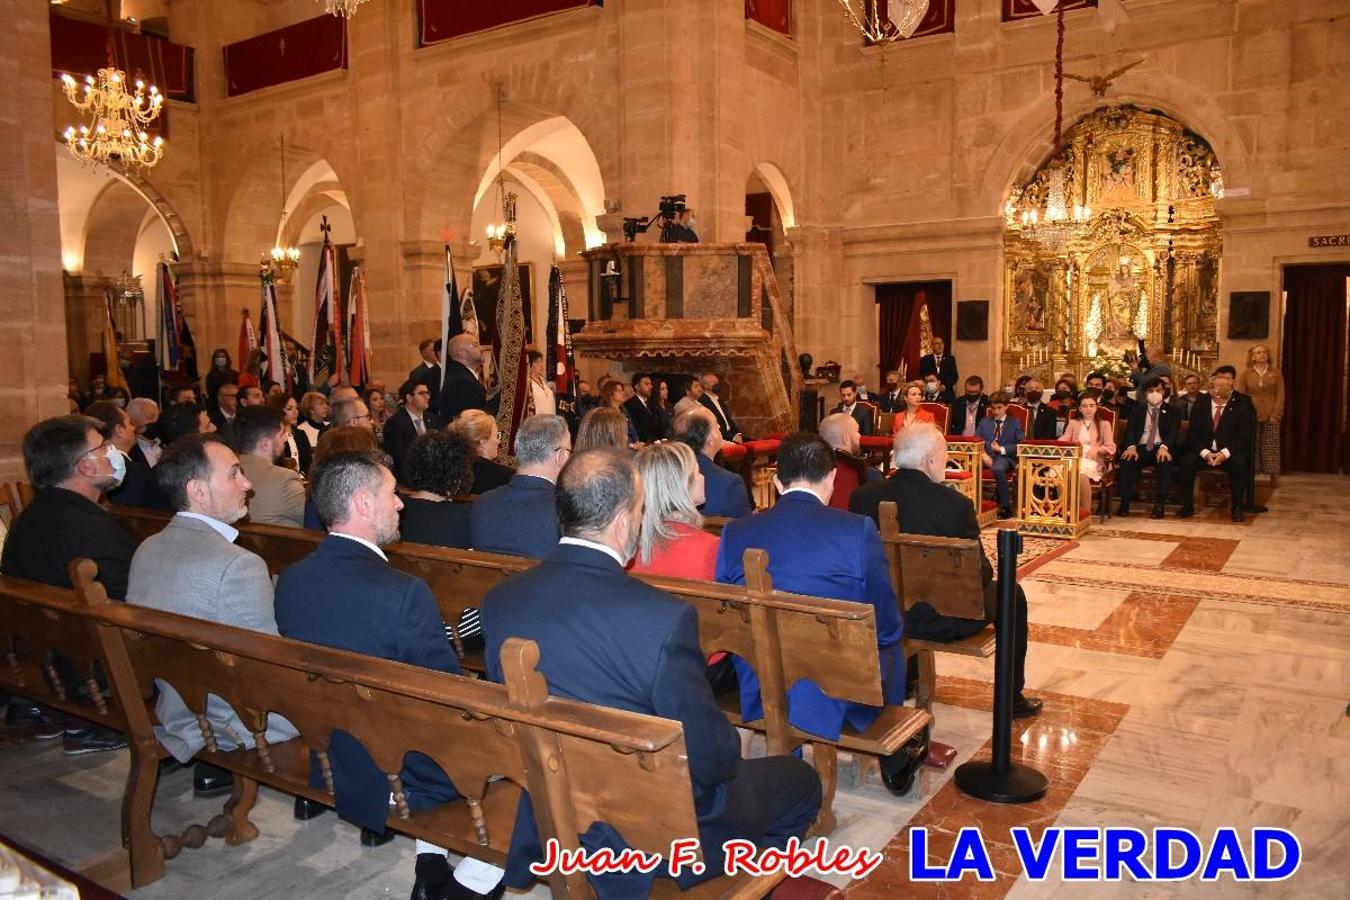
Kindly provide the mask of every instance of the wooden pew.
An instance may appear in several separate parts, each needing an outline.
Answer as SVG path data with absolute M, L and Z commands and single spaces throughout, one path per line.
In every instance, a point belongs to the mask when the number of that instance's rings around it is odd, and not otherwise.
M 107 600 L 89 560 L 72 563 L 73 592 L 0 577 L 0 620 L 26 644 L 42 645 L 82 628 L 96 641 L 132 741 L 132 765 L 124 800 L 123 825 L 134 884 L 141 886 L 162 877 L 165 860 L 216 835 L 235 845 L 253 840 L 259 830 L 248 820 L 260 784 L 326 803 L 335 802 L 326 753 L 333 730 L 355 735 L 388 777 L 395 800 L 389 828 L 497 864 L 504 863 L 521 792 L 529 790 L 542 840 L 556 838 L 564 849 L 578 848 L 577 836 L 599 820 L 612 825 L 634 849 L 665 855 L 673 838 L 697 835 L 684 738 L 678 722 L 548 696 L 535 643 L 512 639 L 503 649 L 504 686 Z M 162 750 L 155 738 L 152 683 L 157 676 L 172 683 L 200 717 L 207 692 L 224 698 L 259 739 L 269 711 L 286 716 L 301 734 L 293 741 L 225 752 L 210 739 L 198 758 L 235 773 L 235 786 L 222 814 L 178 837 L 155 835 L 150 822 Z M 427 810 L 410 811 L 398 771 L 407 752 L 424 752 L 446 772 L 465 799 Z M 782 877 L 716 878 L 680 896 L 742 898 L 764 896 Z M 553 897 L 592 897 L 583 875 L 553 875 L 549 880 Z M 316 755 L 325 787 L 309 786 L 311 751 Z M 657 897 L 678 894 L 673 883 L 658 881 Z
M 880 533 L 888 558 L 894 588 L 905 612 L 918 601 L 926 601 L 942 614 L 975 619 L 986 618 L 981 560 L 981 546 L 978 540 L 907 534 L 899 532 L 897 505 L 891 501 L 884 501 L 879 506 Z M 905 638 L 907 655 L 917 654 L 920 673 L 917 700 L 919 708 L 931 711 L 936 677 L 935 654 L 940 652 L 967 656 L 988 657 L 993 655 L 996 645 L 995 625 L 989 624 L 973 636 L 947 643 Z
M 816 829 L 824 834 L 833 829 L 832 801 L 837 783 L 837 749 L 874 756 L 892 754 L 932 721 L 929 712 L 901 706 L 887 708 L 865 733 L 845 731 L 836 743 L 822 742 L 788 724 L 786 702 L 788 688 L 801 678 L 811 679 L 831 698 L 878 706 L 883 705 L 874 610 L 866 604 L 797 595 L 774 590 L 767 569 L 767 554 L 753 549 L 746 554 L 747 587 L 642 575 L 643 580 L 692 605 L 698 614 L 701 646 L 706 655 L 726 650 L 744 658 L 758 673 L 765 718 L 748 723 L 740 721 L 738 701 L 726 711 L 733 724 L 764 732 L 770 754 L 788 753 L 808 742 L 813 744 L 813 758 L 822 779 L 825 799 Z M 479 607 L 486 592 L 498 582 L 537 563 L 532 559 L 398 542 L 384 548 L 392 565 L 426 580 L 437 600 L 443 620 L 453 628 L 465 609 Z M 259 554 L 274 574 L 308 553 L 324 538 L 321 533 L 277 526 L 242 525 L 237 544 Z M 131 529 L 138 541 L 161 528 L 169 517 L 162 512 L 115 507 L 113 513 Z M 466 669 L 483 672 L 481 655 L 465 652 L 457 634 L 451 637 Z

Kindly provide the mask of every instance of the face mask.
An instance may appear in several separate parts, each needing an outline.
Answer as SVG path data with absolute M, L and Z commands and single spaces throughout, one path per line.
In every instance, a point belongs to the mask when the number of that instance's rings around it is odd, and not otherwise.
M 695 218 L 691 216 L 687 221 L 687 227 L 691 228 L 691 229 L 695 227 L 697 223 Z
M 887 388 L 888 392 L 894 393 L 898 388 L 898 382 L 887 382 Z
M 109 446 L 108 453 L 108 459 L 113 470 L 114 488 L 122 484 L 125 477 L 126 471 L 126 459 L 124 455 L 115 448 Z
M 967 392 L 966 397 L 969 402 L 973 402 L 977 401 L 980 397 L 980 392 Z
M 217 358 L 214 360 L 214 364 L 217 369 L 226 369 L 227 361 L 223 358 Z
M 721 391 L 721 383 L 714 385 L 711 389 L 712 393 L 720 395 Z
M 1029 403 L 1036 404 L 1042 400 L 1043 392 L 1039 390 L 1034 390 L 1026 392 L 1026 398 Z
M 935 397 L 938 393 L 938 385 L 935 383 L 926 383 L 924 390 L 926 396 L 931 397 Z
M 1163 400 L 1163 393 L 1154 391 L 1147 394 L 1147 402 L 1152 406 L 1157 406 L 1161 404 Z
M 143 432 L 142 436 L 148 441 L 152 441 L 158 439 L 159 435 L 159 422 L 154 422 L 147 425 Z
M 119 397 L 113 400 L 114 405 L 119 408 L 125 408 L 126 404 L 125 398 Z
M 1110 400 L 1114 395 L 1114 391 L 1108 387 L 1107 389 L 1103 390 L 1101 394 L 1101 399 L 1104 401 Z

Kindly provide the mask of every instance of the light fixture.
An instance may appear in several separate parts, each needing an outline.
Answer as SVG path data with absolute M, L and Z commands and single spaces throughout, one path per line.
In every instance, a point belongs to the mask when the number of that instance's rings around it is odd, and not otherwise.
M 930 0 L 838 0 L 845 17 L 860 33 L 867 42 L 875 44 L 890 43 L 909 38 L 915 31 L 927 13 Z
M 486 225 L 486 236 L 489 249 L 501 257 L 508 239 L 514 237 L 516 230 L 516 195 L 506 192 L 503 161 L 502 116 L 503 92 L 500 84 L 496 90 L 496 109 L 498 146 L 495 188 L 497 209 L 502 213 L 503 222 Z
M 144 292 L 141 275 L 137 274 L 133 275 L 128 270 L 124 270 L 114 283 L 113 299 L 119 307 L 141 304 L 144 299 Z
M 285 149 L 284 134 L 280 137 L 281 161 L 281 219 L 278 231 L 278 242 L 270 251 L 272 267 L 278 281 L 285 281 L 289 274 L 298 267 L 302 255 L 299 249 L 284 242 L 285 229 L 288 218 L 285 167 Z
M 354 16 L 356 12 L 366 0 L 321 0 L 324 4 L 325 13 L 343 18 L 349 19 Z

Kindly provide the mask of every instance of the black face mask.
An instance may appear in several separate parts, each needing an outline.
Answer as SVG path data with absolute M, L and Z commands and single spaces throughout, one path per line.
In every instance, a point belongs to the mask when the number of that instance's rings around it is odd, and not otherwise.
M 1044 392 L 1037 390 L 1026 392 L 1026 398 L 1029 403 L 1036 404 L 1040 403 Z
M 147 425 L 143 433 L 144 438 L 148 440 L 154 440 L 158 438 L 160 433 L 159 422 L 155 422 Z
M 714 394 L 720 395 L 721 391 L 721 383 L 715 385 L 711 388 L 711 392 Z
M 1114 391 L 1108 387 L 1107 389 L 1103 390 L 1100 396 L 1101 400 L 1106 401 L 1111 400 L 1114 396 Z
M 979 400 L 981 395 L 980 392 L 967 392 L 966 397 L 968 401 L 973 402 Z

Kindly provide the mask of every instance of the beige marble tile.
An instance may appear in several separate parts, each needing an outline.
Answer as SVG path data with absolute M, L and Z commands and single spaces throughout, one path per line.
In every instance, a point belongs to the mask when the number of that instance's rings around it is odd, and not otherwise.
M 1080 542 L 1080 546 L 1071 551 L 1064 558 L 1088 561 L 1129 561 L 1148 566 L 1157 566 L 1176 548 L 1177 544 L 1167 541 L 1138 539 L 1119 537 L 1096 537 L 1089 531 Z
M 1098 627 L 1131 592 L 1123 589 L 1096 589 L 1079 585 L 1051 583 L 1030 579 L 1023 585 L 1028 601 L 1028 618 L 1032 623 L 1092 630 Z

